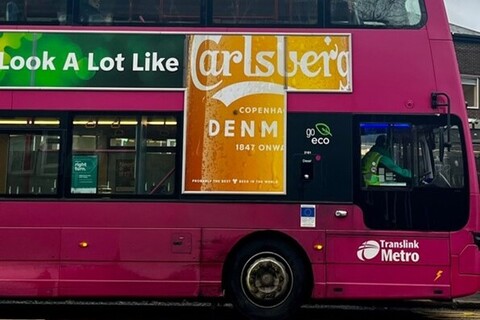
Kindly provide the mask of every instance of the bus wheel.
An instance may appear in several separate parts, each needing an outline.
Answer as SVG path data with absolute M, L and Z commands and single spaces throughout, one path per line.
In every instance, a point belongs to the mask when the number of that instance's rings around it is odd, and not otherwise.
M 266 243 L 266 241 L 255 242 L 242 248 L 236 255 L 228 275 L 227 288 L 227 293 L 236 309 L 251 319 L 286 319 L 292 316 L 305 301 L 311 285 L 307 282 L 308 274 L 305 262 L 297 249 L 281 241 Z

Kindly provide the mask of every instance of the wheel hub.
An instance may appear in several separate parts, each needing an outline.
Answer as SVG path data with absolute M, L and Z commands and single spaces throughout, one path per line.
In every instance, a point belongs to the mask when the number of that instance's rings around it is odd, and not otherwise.
M 284 265 L 279 261 L 273 257 L 264 257 L 256 260 L 252 263 L 245 274 L 246 288 L 252 297 L 259 300 L 274 300 L 285 295 L 289 289 L 290 283 L 290 277 Z

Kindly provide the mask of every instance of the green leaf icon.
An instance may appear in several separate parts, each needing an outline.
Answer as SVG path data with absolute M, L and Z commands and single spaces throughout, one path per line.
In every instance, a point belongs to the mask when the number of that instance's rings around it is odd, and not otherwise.
M 329 127 L 329 126 L 323 123 L 317 123 L 315 126 L 315 127 L 319 133 L 323 136 L 333 136 Z

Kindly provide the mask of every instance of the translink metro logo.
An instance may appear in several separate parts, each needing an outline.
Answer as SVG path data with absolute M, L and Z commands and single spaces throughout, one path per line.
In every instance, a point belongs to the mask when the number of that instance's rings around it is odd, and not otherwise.
M 416 263 L 420 260 L 419 247 L 419 242 L 415 240 L 388 241 L 383 239 L 378 241 L 374 240 L 369 240 L 364 242 L 358 247 L 357 254 L 358 259 L 362 261 L 372 260 L 379 256 L 382 262 L 412 262 Z

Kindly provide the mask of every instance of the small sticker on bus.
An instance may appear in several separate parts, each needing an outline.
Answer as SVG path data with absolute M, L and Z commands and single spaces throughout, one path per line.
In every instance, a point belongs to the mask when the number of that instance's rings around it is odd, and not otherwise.
M 310 228 L 314 228 L 316 225 L 316 209 L 315 205 L 307 204 L 302 204 L 300 210 L 300 216 L 301 220 L 300 221 L 300 227 Z

